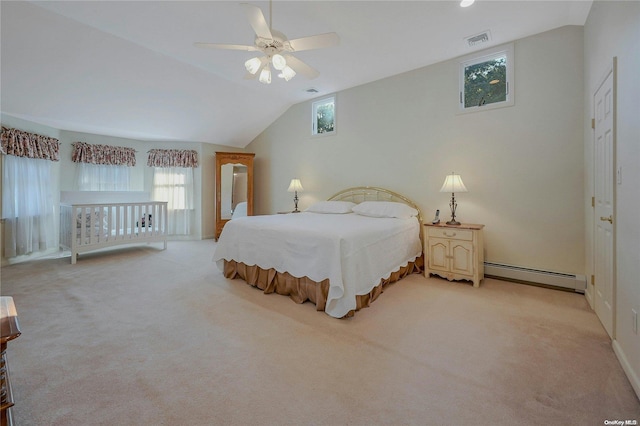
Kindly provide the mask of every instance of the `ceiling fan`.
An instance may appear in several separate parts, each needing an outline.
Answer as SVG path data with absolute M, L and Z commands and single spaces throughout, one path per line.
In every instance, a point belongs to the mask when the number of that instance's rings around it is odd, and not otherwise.
M 258 77 L 260 82 L 266 84 L 271 84 L 271 66 L 281 73 L 277 76 L 288 81 L 298 73 L 303 75 L 310 79 L 318 78 L 319 72 L 291 54 L 295 52 L 330 47 L 339 44 L 339 36 L 334 32 L 316 35 L 290 40 L 282 33 L 273 29 L 271 25 L 272 9 L 272 0 L 269 4 L 269 23 L 268 25 L 260 7 L 246 3 L 240 3 L 244 9 L 250 24 L 255 33 L 255 41 L 253 46 L 249 45 L 224 44 L 200 42 L 193 43 L 196 47 L 205 48 L 238 50 L 263 52 L 263 56 L 251 58 L 245 62 L 245 67 L 248 73 L 244 78 L 251 79 Z

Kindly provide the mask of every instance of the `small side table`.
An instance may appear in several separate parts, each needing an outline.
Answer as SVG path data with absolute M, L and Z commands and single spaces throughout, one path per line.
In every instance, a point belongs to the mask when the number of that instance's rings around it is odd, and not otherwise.
M 7 342 L 17 338 L 21 333 L 18 322 L 16 309 L 12 297 L 0 297 L 0 426 L 6 426 L 13 425 L 11 413 L 11 408 L 14 404 L 10 381 L 6 355 Z
M 438 275 L 449 280 L 471 280 L 474 287 L 479 287 L 481 281 L 484 277 L 484 266 L 483 225 L 475 224 L 448 225 L 443 223 L 436 224 L 424 223 L 426 229 L 424 245 L 425 263 L 425 276 L 432 274 Z

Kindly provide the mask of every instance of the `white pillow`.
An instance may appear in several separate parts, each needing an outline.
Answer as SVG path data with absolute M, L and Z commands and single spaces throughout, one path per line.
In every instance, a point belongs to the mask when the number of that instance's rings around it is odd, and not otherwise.
M 238 203 L 233 211 L 231 220 L 241 217 L 247 216 L 247 202 L 242 202 Z
M 371 217 L 392 218 L 409 218 L 418 215 L 418 211 L 415 209 L 405 204 L 397 202 L 381 201 L 365 201 L 353 207 L 352 211 L 357 214 Z
M 318 213 L 335 214 L 340 214 L 351 213 L 353 207 L 357 205 L 353 202 L 345 201 L 321 201 L 315 203 L 309 207 L 304 211 L 309 212 Z

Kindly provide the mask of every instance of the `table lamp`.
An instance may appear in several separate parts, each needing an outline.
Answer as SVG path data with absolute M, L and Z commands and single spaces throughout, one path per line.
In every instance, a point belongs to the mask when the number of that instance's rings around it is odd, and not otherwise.
M 451 192 L 451 197 L 450 206 L 452 214 L 452 217 L 450 221 L 446 222 L 449 225 L 460 225 L 460 222 L 456 221 L 456 213 L 457 204 L 455 200 L 455 192 L 468 192 L 460 176 L 452 172 L 451 174 L 446 176 L 444 183 L 439 192 Z
M 291 213 L 296 213 L 300 212 L 298 209 L 298 199 L 297 192 L 303 190 L 303 188 L 299 179 L 292 179 L 289 186 L 288 191 L 289 192 L 295 192 L 294 199 L 295 210 Z

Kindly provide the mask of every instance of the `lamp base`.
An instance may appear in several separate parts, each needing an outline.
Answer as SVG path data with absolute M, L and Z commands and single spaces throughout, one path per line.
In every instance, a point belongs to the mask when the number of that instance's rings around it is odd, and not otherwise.
M 446 222 L 447 225 L 461 225 L 461 223 L 457 221 L 453 220 Z
M 298 209 L 298 200 L 299 200 L 297 195 L 297 191 L 295 191 L 294 200 L 294 211 L 291 212 L 294 213 L 298 213 L 301 211 L 299 210 Z

